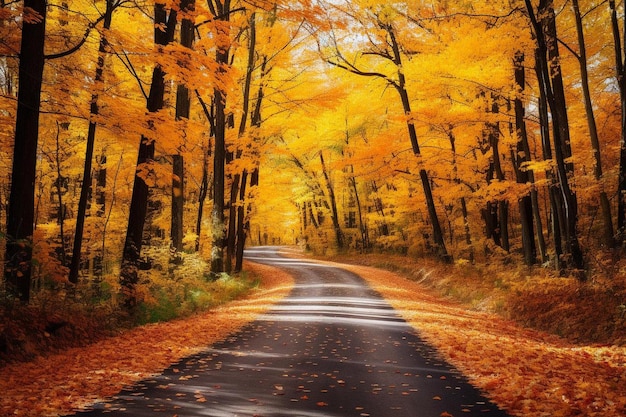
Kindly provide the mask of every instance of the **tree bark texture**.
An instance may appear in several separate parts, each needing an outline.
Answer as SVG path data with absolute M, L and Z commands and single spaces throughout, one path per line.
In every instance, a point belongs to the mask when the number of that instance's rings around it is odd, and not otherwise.
M 34 197 L 35 187 L 41 90 L 44 62 L 44 51 L 47 1 L 43 0 L 24 0 L 24 12 L 35 15 L 23 20 L 21 46 L 18 75 L 19 79 L 18 100 L 12 170 L 12 177 L 7 218 L 7 237 L 4 272 L 7 291 L 25 303 L 29 302 L 31 285 L 34 218 Z
M 578 240 L 577 221 L 577 198 L 569 183 L 569 178 L 573 171 L 573 164 L 566 161 L 571 155 L 569 128 L 561 68 L 559 62 L 559 56 L 554 9 L 552 0 L 540 0 L 538 14 L 542 20 L 537 20 L 534 10 L 530 0 L 525 0 L 534 30 L 539 52 L 537 56 L 539 69 L 542 73 L 540 87 L 544 90 L 550 112 L 552 116 L 552 125 L 554 148 L 554 154 L 557 166 L 558 189 L 561 195 L 562 203 L 560 210 L 564 227 L 564 234 L 568 266 L 576 270 L 583 270 L 584 266 L 583 254 Z M 580 278 L 584 278 L 581 273 Z
M 125 307 L 132 310 L 136 305 L 137 301 L 135 291 L 138 280 L 139 263 L 143 241 L 143 231 L 146 220 L 148 203 L 150 190 L 148 184 L 143 177 L 151 175 L 150 164 L 154 163 L 155 151 L 155 139 L 142 136 L 139 147 L 137 162 L 137 172 L 135 176 L 129 212 L 129 218 L 124 246 L 120 275 L 120 280 Z M 156 3 L 155 8 L 155 30 L 154 34 L 155 44 L 165 46 L 173 40 L 176 23 L 176 10 L 170 10 L 169 17 L 164 4 Z M 147 101 L 147 109 L 149 113 L 154 113 L 163 108 L 165 88 L 165 72 L 158 64 L 153 70 L 151 87 Z M 160 29 L 165 24 L 165 30 Z
M 170 234 L 172 247 L 178 252 L 183 251 L 184 189 L 184 159 L 180 152 L 172 156 L 172 171 L 173 169 L 171 200 L 171 223 Z M 176 120 L 189 119 L 190 111 L 190 95 L 189 88 L 183 83 L 177 84 L 176 99 Z M 180 37 L 180 42 L 181 46 L 191 49 L 193 47 L 194 35 L 194 23 L 189 17 L 185 17 L 181 20 Z M 180 8 L 183 13 L 189 13 L 193 11 L 195 7 L 195 0 L 182 0 L 180 4 Z

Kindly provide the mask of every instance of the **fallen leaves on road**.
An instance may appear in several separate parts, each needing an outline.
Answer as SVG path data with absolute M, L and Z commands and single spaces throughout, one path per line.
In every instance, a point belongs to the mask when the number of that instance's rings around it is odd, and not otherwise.
M 597 416 L 626 416 L 626 347 L 574 345 L 554 336 L 522 328 L 497 316 L 469 310 L 431 295 L 417 283 L 409 281 L 394 273 L 367 267 L 341 265 L 366 279 L 426 340 L 436 347 L 445 358 L 470 378 L 472 383 L 487 393 L 490 398 L 513 415 L 538 417 Z
M 259 314 L 263 313 L 277 301 L 287 295 L 293 284 L 293 278 L 286 273 L 275 268 L 255 264 L 246 267 L 263 277 L 261 287 L 248 297 L 190 318 L 143 326 L 83 348 L 72 348 L 63 353 L 37 359 L 31 362 L 10 364 L 1 369 L 0 388 L 0 416 L 26 416 L 39 417 L 66 414 L 115 394 L 127 385 L 157 373 L 186 356 L 199 352 L 250 322 Z

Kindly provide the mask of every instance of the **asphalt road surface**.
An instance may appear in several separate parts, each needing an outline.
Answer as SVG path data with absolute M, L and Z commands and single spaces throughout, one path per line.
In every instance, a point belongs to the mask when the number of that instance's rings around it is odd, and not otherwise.
M 96 404 L 91 411 L 78 413 L 79 417 L 94 416 L 206 416 L 219 417 L 250 416 L 329 417 L 337 416 L 378 417 L 420 417 L 507 416 L 484 397 L 458 372 L 448 364 L 375 292 L 360 278 L 353 273 L 309 261 L 284 258 L 272 246 L 248 249 L 246 256 L 248 260 L 285 268 L 295 276 L 296 284 L 291 294 L 266 314 L 226 340 L 210 347 L 203 353 L 187 358 L 165 370 L 162 374 L 122 392 L 106 404 Z

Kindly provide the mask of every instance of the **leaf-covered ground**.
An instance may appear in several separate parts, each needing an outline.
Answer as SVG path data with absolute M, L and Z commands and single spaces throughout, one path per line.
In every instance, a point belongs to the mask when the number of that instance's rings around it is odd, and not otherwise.
M 572 344 L 553 336 L 522 328 L 512 322 L 487 313 L 474 311 L 434 296 L 422 286 L 394 273 L 361 266 L 346 267 L 367 279 L 420 333 L 491 398 L 514 416 L 626 416 L 626 348 Z M 124 386 L 154 373 L 236 330 L 265 310 L 275 301 L 287 294 L 293 281 L 287 274 L 279 273 L 273 268 L 254 265 L 255 271 L 264 277 L 262 287 L 247 298 L 184 320 L 145 326 L 85 348 L 77 348 L 27 363 L 7 365 L 0 370 L 0 416 L 52 416 L 61 414 L 116 393 Z
M 275 302 L 288 294 L 293 282 L 289 275 L 269 267 L 254 265 L 253 270 L 263 277 L 260 289 L 252 292 L 248 297 L 186 319 L 142 326 L 83 348 L 71 348 L 62 353 L 38 358 L 30 362 L 9 364 L 0 369 L 0 416 L 22 416 L 37 417 L 62 415 L 117 393 L 125 386 L 159 372 L 181 358 L 197 352 L 243 326 L 268 309 Z
M 469 310 L 457 304 L 430 295 L 422 286 L 390 272 L 359 266 L 346 267 L 361 275 L 397 309 L 406 320 L 410 323 L 453 364 L 469 377 L 474 384 L 488 393 L 490 398 L 513 415 L 524 416 L 626 416 L 626 347 L 582 345 L 575 345 L 557 337 L 536 331 L 525 329 L 496 315 Z

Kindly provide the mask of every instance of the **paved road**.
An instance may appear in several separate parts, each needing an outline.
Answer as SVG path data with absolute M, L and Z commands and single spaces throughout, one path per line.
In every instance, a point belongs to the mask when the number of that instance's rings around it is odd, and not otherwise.
M 247 260 L 279 266 L 292 272 L 296 278 L 296 286 L 290 295 L 267 314 L 226 340 L 213 346 L 204 353 L 186 359 L 165 370 L 162 375 L 121 393 L 105 408 L 102 403 L 89 412 L 79 413 L 80 417 L 108 415 L 113 416 L 210 416 L 214 417 L 253 416 L 326 417 L 341 416 L 376 417 L 507 416 L 488 401 L 416 334 L 379 295 L 369 288 L 361 278 L 347 271 L 306 261 L 282 258 L 274 247 L 263 247 L 247 250 Z

